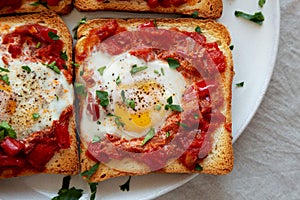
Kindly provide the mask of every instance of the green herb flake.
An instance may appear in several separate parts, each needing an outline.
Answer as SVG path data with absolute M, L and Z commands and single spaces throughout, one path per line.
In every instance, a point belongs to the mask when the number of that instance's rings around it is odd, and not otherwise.
M 143 66 L 137 67 L 137 65 L 133 65 L 130 71 L 131 74 L 135 74 L 148 68 L 147 66 Z
M 122 123 L 120 119 L 122 119 L 118 116 L 114 116 L 115 118 L 115 122 L 118 128 L 121 126 L 122 127 L 126 126 L 125 125 L 123 122 Z
M 195 167 L 195 170 L 198 171 L 202 171 L 203 169 L 203 167 L 197 163 Z
M 166 138 L 170 137 L 170 132 L 168 132 L 170 131 L 166 132 Z
M 170 96 L 167 100 L 167 102 L 168 104 L 172 104 L 173 102 L 172 96 Z
M 165 69 L 161 68 L 161 74 L 164 75 L 165 75 L 164 70 Z
M 118 76 L 116 80 L 116 84 L 119 85 L 121 82 L 121 80 L 119 76 Z
M 103 66 L 97 69 L 97 70 L 100 74 L 102 77 L 104 73 L 104 71 L 106 68 L 106 66 Z
M 36 45 L 36 49 L 39 49 L 41 46 L 41 42 L 38 42 Z
M 86 92 L 84 84 L 77 82 L 75 82 L 74 85 L 76 94 L 80 95 L 81 96 L 86 96 L 87 94 L 87 92 Z
M 76 67 L 79 67 L 80 65 L 78 63 L 71 61 L 71 64 Z
M 192 14 L 193 19 L 194 18 L 197 18 L 199 13 L 197 12 L 199 11 L 194 11 Z
M 125 95 L 125 91 L 123 90 L 122 89 L 121 94 L 122 101 L 124 104 L 126 100 Z
M 1 71 L 6 72 L 10 72 L 8 69 L 0 67 L 0 73 Z
M 177 122 L 177 126 L 178 125 L 186 129 L 188 128 L 188 125 L 183 123 Z
M 147 134 L 144 139 L 141 145 L 142 146 L 143 146 L 154 137 L 155 133 L 155 130 L 152 126 L 149 131 L 148 130 Z
M 71 176 L 67 176 L 63 178 L 63 182 L 62 187 L 59 191 L 58 194 L 58 196 L 52 198 L 51 200 L 79 200 L 81 197 L 83 193 L 83 190 L 81 189 L 76 189 L 75 187 L 69 188 L 69 187 Z
M 40 118 L 40 114 L 38 113 L 33 113 L 32 116 L 33 119 L 35 120 L 39 118 Z
M 100 137 L 95 135 L 92 140 L 92 143 L 96 143 L 101 141 L 101 138 Z
M 173 58 L 166 58 L 167 61 L 170 68 L 175 69 L 179 67 L 180 65 L 179 61 Z
M 266 2 L 266 0 L 259 0 L 258 3 L 258 5 L 262 8 Z
M 61 59 L 64 59 L 62 60 L 67 61 L 68 59 L 68 57 L 66 51 L 64 52 L 61 51 L 60 54 Z
M 134 109 L 135 109 L 135 104 L 134 100 L 131 100 L 127 99 L 126 102 L 126 106 L 131 108 Z
M 48 35 L 52 40 L 56 40 L 55 41 L 60 39 L 60 37 L 55 33 L 51 31 L 50 32 L 49 30 Z
M 72 30 L 74 33 L 74 37 L 72 38 L 77 39 L 78 39 L 77 31 L 80 26 L 81 25 L 86 23 L 87 22 L 87 18 L 85 17 L 83 17 Z
M 262 13 L 263 12 L 257 12 L 252 15 L 241 11 L 235 11 L 235 13 L 234 13 L 236 17 L 241 17 L 247 20 L 251 21 L 260 25 L 262 25 L 263 21 L 264 21 L 264 17 Z
M 97 163 L 93 165 L 90 169 L 85 171 L 80 174 L 82 176 L 87 180 L 91 180 L 90 179 L 94 173 L 98 170 L 99 166 L 99 163 Z
M 158 70 L 154 70 L 154 73 L 159 75 L 160 74 Z
M 89 183 L 91 195 L 90 196 L 90 200 L 95 200 L 97 189 L 98 183 Z
M 198 25 L 195 29 L 195 32 L 200 33 L 198 34 L 202 33 L 202 31 L 200 27 Z
M 17 136 L 17 135 L 13 128 L 11 128 L 13 127 L 9 125 L 8 122 L 7 122 L 3 120 L 2 122 L 1 120 L 0 127 L 0 136 L 1 134 L 0 138 L 1 136 L 0 140 L 4 139 L 5 135 L 6 136 L 13 138 L 16 138 Z
M 241 82 L 234 84 L 238 87 L 243 87 L 244 85 L 244 81 L 242 82 Z
M 158 27 L 156 19 L 155 18 L 153 22 L 155 27 Z
M 155 110 L 160 111 L 162 106 L 161 104 L 157 104 L 155 107 Z
M 172 96 L 171 96 L 167 99 L 167 103 L 169 104 L 165 105 L 165 110 L 167 110 L 171 109 L 173 111 L 183 112 L 183 110 L 181 106 L 180 105 L 176 105 L 172 104 L 173 102 Z
M 38 1 L 35 2 L 30 4 L 30 6 L 38 6 L 42 4 Z
M 97 90 L 96 93 L 96 95 L 100 101 L 100 105 L 104 107 L 106 107 L 109 103 L 108 94 L 109 93 L 105 91 L 101 91 Z
M 199 114 L 194 114 L 194 119 L 199 119 Z
M 0 75 L 0 80 L 1 80 L 8 85 L 10 85 L 10 83 L 9 78 L 7 74 L 3 75 Z
M 62 73 L 60 71 L 60 70 L 56 65 L 56 61 L 51 62 L 53 63 L 47 64 L 46 65 L 47 67 L 51 69 L 58 74 Z
M 128 191 L 130 190 L 130 186 L 131 176 L 129 176 L 128 180 L 123 184 L 119 186 L 120 188 L 120 190 L 125 191 L 125 190 Z
M 234 45 L 230 45 L 229 47 L 231 51 L 232 50 L 234 49 Z
M 21 68 L 29 73 L 31 72 L 31 68 L 27 66 L 22 66 Z
M 58 95 L 54 95 L 56 96 L 56 100 L 59 101 L 59 96 Z

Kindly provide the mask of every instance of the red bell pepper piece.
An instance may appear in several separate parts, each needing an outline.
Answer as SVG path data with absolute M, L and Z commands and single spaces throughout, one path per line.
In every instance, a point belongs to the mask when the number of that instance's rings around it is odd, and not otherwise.
M 24 149 L 25 147 L 24 143 L 22 143 L 22 142 L 15 139 L 14 138 L 6 137 L 2 142 L 0 146 L 1 146 L 4 152 L 9 156 L 14 156 L 16 155 Z

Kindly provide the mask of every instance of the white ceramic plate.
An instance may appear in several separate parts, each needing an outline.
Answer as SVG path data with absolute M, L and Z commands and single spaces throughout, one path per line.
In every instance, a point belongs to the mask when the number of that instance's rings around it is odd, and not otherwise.
M 279 34 L 280 14 L 279 0 L 267 1 L 263 8 L 259 8 L 257 1 L 249 0 L 224 0 L 224 10 L 222 18 L 219 21 L 226 25 L 231 33 L 232 39 L 232 43 L 234 46 L 233 55 L 236 74 L 233 83 L 233 101 L 232 105 L 233 123 L 233 141 L 235 141 L 243 131 L 255 113 L 264 95 L 271 77 L 275 61 L 278 45 Z M 97 195 L 97 199 L 107 199 L 111 200 L 115 199 L 130 200 L 136 199 L 140 200 L 145 199 L 151 199 L 168 192 L 180 186 L 197 175 L 156 174 L 154 174 L 131 178 L 130 192 L 122 192 L 118 187 L 128 179 L 124 177 L 109 180 L 99 184 Z M 0 181 L 0 200 L 15 200 L 20 199 L 27 200 L 38 200 L 49 199 L 54 196 L 60 188 L 63 176 L 59 175 L 35 175 L 37 176 L 15 178 L 7 180 Z M 160 14 L 142 14 L 106 12 L 80 13 L 74 10 L 70 15 L 63 17 L 71 30 L 83 16 L 88 16 L 88 19 L 106 17 L 166 17 L 166 15 Z M 257 11 L 262 11 L 265 17 L 262 27 L 253 23 L 234 16 L 234 10 L 241 10 L 249 13 L 253 13 Z M 79 176 L 74 176 L 71 181 L 71 185 L 86 190 L 82 199 L 89 199 L 89 189 Z M 246 84 L 241 88 L 237 88 L 234 84 L 242 81 Z

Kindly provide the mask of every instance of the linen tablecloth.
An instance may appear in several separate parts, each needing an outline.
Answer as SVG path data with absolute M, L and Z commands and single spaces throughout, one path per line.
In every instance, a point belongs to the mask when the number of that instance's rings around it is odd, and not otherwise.
M 280 39 L 277 59 L 271 81 L 263 101 L 254 117 L 248 126 L 234 145 L 235 163 L 234 169 L 229 175 L 223 176 L 201 175 L 198 176 L 188 183 L 173 191 L 158 198 L 158 200 L 190 199 L 201 200 L 232 200 L 247 199 L 261 200 L 265 199 L 276 200 L 293 200 L 300 199 L 300 0 L 280 0 L 281 18 Z

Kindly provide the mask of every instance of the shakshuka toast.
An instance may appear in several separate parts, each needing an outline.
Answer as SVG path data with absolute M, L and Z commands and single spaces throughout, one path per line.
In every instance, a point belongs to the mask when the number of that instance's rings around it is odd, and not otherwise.
M 78 102 L 78 122 L 81 142 L 80 161 L 83 174 L 88 181 L 95 182 L 102 181 L 109 178 L 126 175 L 138 175 L 150 173 L 192 173 L 225 174 L 231 172 L 233 165 L 233 155 L 231 139 L 231 86 L 233 74 L 233 65 L 231 53 L 229 46 L 231 42 L 230 35 L 224 26 L 212 20 L 180 19 L 97 19 L 89 21 L 78 29 L 78 41 L 75 47 L 75 62 L 81 66 L 76 69 L 75 91 Z M 91 177 L 89 172 L 95 172 Z
M 223 5 L 222 0 L 178 0 L 174 1 L 166 0 L 87 0 L 75 0 L 74 4 L 77 9 L 81 11 L 111 10 L 123 11 L 146 12 L 169 13 L 175 13 L 189 15 L 193 15 L 195 17 L 210 19 L 215 19 L 220 17 L 222 13 Z
M 20 16 L 0 18 L 0 178 L 4 178 L 41 173 L 50 173 L 73 174 L 78 173 L 79 167 L 78 152 L 75 129 L 74 110 L 73 104 L 74 96 L 72 81 L 73 81 L 72 58 L 72 39 L 67 28 L 64 24 L 60 17 L 53 13 L 43 13 Z
M 32 13 L 41 12 L 49 10 L 53 11 L 59 14 L 65 14 L 69 13 L 72 9 L 72 0 L 1 0 L 0 3 L 0 15 L 8 14 L 25 13 Z

